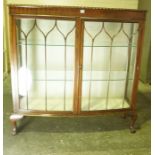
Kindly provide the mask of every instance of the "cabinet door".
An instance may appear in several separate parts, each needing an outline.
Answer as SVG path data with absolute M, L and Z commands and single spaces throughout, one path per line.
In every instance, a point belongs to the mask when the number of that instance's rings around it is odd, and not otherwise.
M 75 21 L 71 20 L 59 19 L 49 19 L 19 18 L 21 19 L 16 19 L 17 35 L 18 69 L 18 81 L 19 103 L 19 110 L 29 110 L 52 111 L 73 111 L 73 105 L 74 83 L 75 57 Z
M 131 103 L 131 94 L 133 85 L 135 68 L 137 48 L 138 24 L 136 23 L 109 22 L 95 21 L 84 21 L 84 31 L 83 54 L 83 60 L 82 83 L 81 110 L 82 111 L 88 111 L 105 110 L 116 109 L 129 108 Z

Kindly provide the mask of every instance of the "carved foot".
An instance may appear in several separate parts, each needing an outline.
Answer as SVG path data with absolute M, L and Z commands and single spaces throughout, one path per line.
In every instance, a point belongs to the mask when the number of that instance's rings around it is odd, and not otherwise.
M 12 130 L 11 134 L 14 135 L 16 135 L 17 128 L 16 127 L 16 120 L 11 120 L 12 126 Z
M 23 115 L 16 114 L 12 114 L 10 117 L 10 120 L 12 124 L 12 130 L 11 134 L 14 135 L 18 134 L 17 133 L 17 124 L 16 126 L 17 122 L 16 124 L 17 121 L 22 119 L 23 117 Z
M 130 132 L 132 133 L 136 133 L 136 129 L 132 126 L 130 126 Z

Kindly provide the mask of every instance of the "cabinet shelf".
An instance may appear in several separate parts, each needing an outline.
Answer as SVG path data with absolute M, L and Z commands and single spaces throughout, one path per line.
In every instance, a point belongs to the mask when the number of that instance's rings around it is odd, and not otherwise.
M 27 43 L 29 44 L 21 43 L 17 43 L 18 47 L 19 45 L 23 46 L 21 45 L 34 46 L 45 46 L 45 45 L 45 44 L 41 44 Z M 122 47 L 126 48 L 130 46 L 116 45 L 114 45 L 112 46 L 93 46 L 94 49 L 94 47 L 97 48 L 99 48 L 104 47 L 102 48 L 107 47 Z M 58 45 L 46 44 L 46 45 L 47 46 L 51 47 L 49 46 L 54 47 L 64 47 L 65 45 L 60 44 Z M 68 47 L 75 47 L 75 45 L 66 45 L 67 48 Z M 82 47 L 87 47 L 91 48 L 92 46 L 90 45 L 85 45 Z M 136 45 L 132 45 L 129 47 L 136 47 Z
M 109 79 L 111 80 L 106 79 L 100 80 L 102 79 L 91 79 L 93 80 L 88 79 L 84 79 L 81 81 L 85 82 L 90 81 L 102 81 L 100 82 L 105 81 L 125 81 L 126 79 Z M 31 81 L 45 81 L 43 82 L 48 81 L 46 82 L 51 81 L 56 81 L 54 82 L 58 81 L 62 81 L 73 82 L 74 80 L 75 79 L 70 80 L 72 79 L 63 80 L 65 79 L 45 79 L 47 80 L 41 79 L 34 79 Z M 130 80 L 130 81 L 134 79 L 127 79 Z

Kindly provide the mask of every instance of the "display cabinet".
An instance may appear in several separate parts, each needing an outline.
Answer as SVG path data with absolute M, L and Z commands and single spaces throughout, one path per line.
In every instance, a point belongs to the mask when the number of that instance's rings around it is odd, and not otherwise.
M 10 47 L 11 73 L 12 85 L 13 107 L 14 112 L 10 117 L 13 127 L 13 134 L 16 134 L 16 121 L 26 116 L 77 116 L 100 115 L 108 113 L 115 113 L 130 114 L 131 118 L 130 126 L 131 132 L 135 132 L 134 125 L 137 117 L 136 110 L 136 96 L 140 67 L 140 62 L 144 29 L 145 11 L 116 9 L 88 8 L 65 7 L 17 6 L 9 5 L 10 23 Z

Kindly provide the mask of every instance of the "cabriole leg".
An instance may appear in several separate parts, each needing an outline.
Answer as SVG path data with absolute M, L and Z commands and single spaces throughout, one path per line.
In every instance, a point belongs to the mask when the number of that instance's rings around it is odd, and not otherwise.
M 136 131 L 135 127 L 135 123 L 137 119 L 137 115 L 134 111 L 132 114 L 131 112 L 131 117 L 130 130 L 131 133 L 135 133 Z
M 17 131 L 17 121 L 22 119 L 23 117 L 23 115 L 17 114 L 13 114 L 10 116 L 10 120 L 12 125 L 12 130 L 11 134 L 14 135 L 16 135 Z
M 16 135 L 17 129 L 16 124 L 16 120 L 11 120 L 12 126 L 12 132 L 11 133 L 12 135 Z

